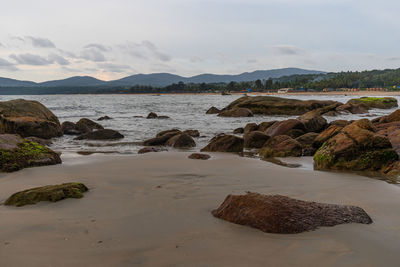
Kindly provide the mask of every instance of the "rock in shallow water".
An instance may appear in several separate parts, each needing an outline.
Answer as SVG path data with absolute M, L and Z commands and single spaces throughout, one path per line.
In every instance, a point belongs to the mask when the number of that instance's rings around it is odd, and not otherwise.
M 58 185 L 50 185 L 41 187 L 33 188 L 19 192 L 15 193 L 6 200 L 5 205 L 15 206 L 19 207 L 21 206 L 35 204 L 41 201 L 48 201 L 55 202 L 67 198 L 83 198 L 83 193 L 89 190 L 84 184 L 80 183 L 66 183 Z
M 194 153 L 188 156 L 189 159 L 206 160 L 209 159 L 211 156 L 207 154 L 198 153 Z
M 299 200 L 279 195 L 264 195 L 256 193 L 248 193 L 245 195 L 228 195 L 218 209 L 211 211 L 215 217 L 226 220 L 230 222 L 242 225 L 246 225 L 268 233 L 294 234 L 314 230 L 323 226 L 334 226 L 339 224 L 354 223 L 371 224 L 372 220 L 366 212 L 361 207 L 319 203 Z
M 243 148 L 244 144 L 243 138 L 240 138 L 236 136 L 230 135 L 222 135 L 212 138 L 209 144 L 200 151 L 204 152 L 202 151 L 215 152 L 243 152 Z
M 74 140 L 86 140 L 84 139 L 91 140 L 107 140 L 120 139 L 125 137 L 117 131 L 109 129 L 102 129 L 100 130 L 99 130 L 83 134 L 75 138 Z

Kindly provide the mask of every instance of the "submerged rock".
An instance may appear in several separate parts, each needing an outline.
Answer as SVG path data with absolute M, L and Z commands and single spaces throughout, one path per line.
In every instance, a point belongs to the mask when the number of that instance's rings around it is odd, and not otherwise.
M 39 102 L 35 101 L 30 101 L 22 99 L 17 99 L 8 101 L 0 102 L 0 133 L 17 134 L 23 137 L 33 136 L 45 139 L 49 139 L 53 137 L 57 137 L 62 135 L 61 126 L 57 117 L 52 112 Z
M 209 159 L 211 156 L 207 154 L 199 153 L 194 153 L 188 156 L 189 159 L 206 160 Z
M 156 113 L 152 112 L 150 112 L 146 118 L 149 119 L 153 119 L 158 117 L 158 115 Z
M 158 152 L 167 151 L 167 149 L 158 147 L 145 147 L 141 149 L 138 152 L 138 154 L 143 154 L 153 152 Z
M 74 139 L 75 140 L 86 140 L 84 139 L 91 140 L 103 140 L 120 139 L 125 137 L 117 131 L 110 129 L 102 129 L 95 131 L 86 133 L 79 136 Z
M 47 201 L 54 202 L 59 201 L 63 199 L 70 198 L 82 198 L 84 192 L 88 191 L 88 188 L 84 184 L 80 183 L 66 183 L 58 185 L 51 185 L 40 187 L 30 189 L 15 193 L 11 196 L 5 201 L 5 205 L 18 207 L 26 205 L 30 205 L 35 204 L 41 201 Z
M 103 116 L 97 119 L 98 121 L 107 120 L 111 120 L 112 118 L 108 116 Z
M 185 130 L 183 133 L 187 134 L 192 137 L 198 137 L 200 136 L 200 132 L 197 130 Z
M 165 144 L 166 146 L 170 146 L 176 148 L 188 148 L 195 147 L 196 145 L 195 141 L 193 139 L 190 135 L 183 133 L 182 134 L 178 134 L 173 136 L 174 137 L 169 138 Z
M 212 138 L 209 144 L 200 151 L 211 152 L 243 152 L 243 147 L 244 143 L 243 139 L 233 135 L 222 135 Z
M 236 224 L 249 226 L 268 233 L 295 234 L 307 231 L 317 230 L 320 227 L 331 227 L 340 224 L 354 223 L 371 224 L 372 220 L 366 212 L 361 207 L 330 204 L 326 204 L 299 200 L 279 195 L 264 195 L 256 193 L 248 193 L 245 195 L 228 195 L 218 209 L 212 211 L 212 215 L 216 217 Z

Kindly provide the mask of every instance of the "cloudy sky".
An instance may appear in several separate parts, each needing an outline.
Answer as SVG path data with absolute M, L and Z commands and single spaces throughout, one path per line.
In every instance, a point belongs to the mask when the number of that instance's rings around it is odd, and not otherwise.
M 232 74 L 261 69 L 293 67 L 330 71 L 396 68 L 400 67 L 400 21 L 399 17 L 400 1 L 390 0 L 371 1 L 367 0 L 210 0 L 71 0 L 67 1 L 51 0 L 14 0 L 2 2 L 0 13 L 0 77 L 39 81 L 65 78 L 76 75 L 88 75 L 107 80 L 114 79 L 138 73 L 168 72 L 188 76 L 204 73 Z

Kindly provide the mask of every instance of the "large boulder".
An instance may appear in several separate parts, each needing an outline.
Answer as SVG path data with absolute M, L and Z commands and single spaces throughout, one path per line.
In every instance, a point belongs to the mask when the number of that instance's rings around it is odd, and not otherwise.
M 263 159 L 274 157 L 298 157 L 302 156 L 302 145 L 297 141 L 289 136 L 285 135 L 278 135 L 280 136 L 275 136 L 269 139 L 264 145 L 261 149 L 259 153 L 260 157 L 265 158 Z
M 379 120 L 380 123 L 387 123 L 400 121 L 400 109 L 397 110 L 386 116 L 381 117 Z
M 200 132 L 197 130 L 185 130 L 183 133 L 188 135 L 192 137 L 200 137 Z
M 253 131 L 248 133 L 247 133 L 243 136 L 244 142 L 244 148 L 260 148 L 269 140 L 270 136 L 269 136 L 263 132 L 259 131 Z
M 277 121 L 269 121 L 267 122 L 263 122 L 258 125 L 258 130 L 264 132 L 276 122 Z
M 301 115 L 309 111 L 338 103 L 337 101 L 323 100 L 302 100 L 283 98 L 276 97 L 270 96 L 258 96 L 252 97 L 248 96 L 244 96 L 234 101 L 224 108 L 224 110 L 231 110 L 237 108 L 246 108 L 251 110 L 253 114 L 276 115 Z
M 392 146 L 399 155 L 400 153 L 400 121 L 394 121 L 392 122 L 384 123 L 374 124 L 377 130 L 377 134 L 387 137 L 392 145 Z
M 228 109 L 221 111 L 218 115 L 218 116 L 225 117 L 252 117 L 254 116 L 252 111 L 250 109 L 244 108 L 231 108 L 233 109 Z
M 320 132 L 326 128 L 328 124 L 326 119 L 324 118 L 320 115 L 313 111 L 311 111 L 299 117 L 299 119 L 303 124 L 307 132 Z
M 211 152 L 242 152 L 243 150 L 244 143 L 243 138 L 240 138 L 236 136 L 230 135 L 220 135 L 211 139 L 210 143 L 200 151 Z
M 58 185 L 51 185 L 34 188 L 15 193 L 11 196 L 5 201 L 5 205 L 14 206 L 21 207 L 19 206 L 30 205 L 35 204 L 41 201 L 47 201 L 54 202 L 62 200 L 68 198 L 83 198 L 83 193 L 89 190 L 84 184 L 80 183 L 65 183 Z
M 291 136 L 291 137 L 295 138 L 304 134 L 306 131 L 304 124 L 300 121 L 296 119 L 287 119 L 289 120 L 275 122 L 275 123 L 266 130 L 265 133 L 270 136 L 287 135 Z
M 337 124 L 333 124 L 331 125 L 317 136 L 314 140 L 313 147 L 318 148 L 326 141 L 334 136 L 340 132 L 344 127 L 345 126 L 335 125 Z
M 354 122 L 346 126 L 338 133 L 323 144 L 314 155 L 314 168 L 318 170 L 339 170 L 362 171 L 382 172 L 385 169 L 399 158 L 396 152 L 393 148 L 388 138 L 377 134 L 376 129 L 370 121 L 366 119 L 362 119 Z
M 244 128 L 244 134 L 245 134 L 249 133 L 253 131 L 257 131 L 258 129 L 258 125 L 255 123 L 248 123 Z
M 83 133 L 90 132 L 90 130 L 87 126 L 82 133 L 82 129 L 79 129 L 74 122 L 66 121 L 62 123 L 61 126 L 63 134 L 68 135 L 78 135 Z
M 57 117 L 52 112 L 39 102 L 21 99 L 0 102 L 0 133 L 18 134 L 23 137 L 33 136 L 46 139 L 61 136 L 62 132 L 60 123 Z
M 172 129 L 174 130 L 169 130 L 158 133 L 156 137 L 154 138 L 148 139 L 143 142 L 143 145 L 146 146 L 164 146 L 168 140 L 172 137 L 176 135 L 181 134 L 181 131 L 176 129 Z
M 361 98 L 349 100 L 347 103 L 355 105 L 360 104 L 362 103 L 370 108 L 385 109 L 389 109 L 393 108 L 398 107 L 397 99 L 392 97 L 361 97 Z
M 47 147 L 31 141 L 24 139 L 17 135 L 9 134 L 0 134 L 0 169 L 3 171 L 10 172 L 19 170 L 23 168 L 39 166 L 59 164 L 61 161 L 59 154 Z
M 279 195 L 264 195 L 249 192 L 245 195 L 228 195 L 218 209 L 212 211 L 212 215 L 216 217 L 236 224 L 249 226 L 268 233 L 272 233 L 293 234 L 315 230 L 320 227 L 329 227 L 341 224 L 354 223 L 371 224 L 372 220 L 361 207 L 330 204 L 326 204 L 299 200 Z
M 81 118 L 76 124 L 76 128 L 82 133 L 86 133 L 90 132 L 94 130 L 100 130 L 104 129 L 104 127 L 98 123 L 86 118 Z
M 188 148 L 195 147 L 196 145 L 195 141 L 193 139 L 190 135 L 183 133 L 181 134 L 179 134 L 175 135 L 169 139 L 167 141 L 165 144 L 166 146 L 170 146 L 176 148 Z
M 120 133 L 117 131 L 110 129 L 100 129 L 102 130 L 98 130 L 86 133 L 79 136 L 74 139 L 75 140 L 112 140 L 124 138 L 124 136 Z
M 319 135 L 318 133 L 310 132 L 296 138 L 295 140 L 301 144 L 302 148 L 302 155 L 305 156 L 313 156 L 316 150 L 313 145 L 317 136 Z

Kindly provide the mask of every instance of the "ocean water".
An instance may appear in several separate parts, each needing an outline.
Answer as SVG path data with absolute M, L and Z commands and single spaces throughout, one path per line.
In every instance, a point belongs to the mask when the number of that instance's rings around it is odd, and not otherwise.
M 101 116 L 108 115 L 114 119 L 98 122 L 106 128 L 117 130 L 124 135 L 124 139 L 114 141 L 89 141 L 85 140 L 77 141 L 73 140 L 74 136 L 65 136 L 54 139 L 53 149 L 64 153 L 75 152 L 89 152 L 120 153 L 126 154 L 135 153 L 142 147 L 140 143 L 146 139 L 154 137 L 158 132 L 169 129 L 176 128 L 181 130 L 196 129 L 200 131 L 201 137 L 195 139 L 197 146 L 190 150 L 197 151 L 206 145 L 211 138 L 220 133 L 231 133 L 235 128 L 243 127 L 250 122 L 260 123 L 264 121 L 281 120 L 296 117 L 284 116 L 265 116 L 259 115 L 248 118 L 225 118 L 214 115 L 205 115 L 206 111 L 212 106 L 222 108 L 241 96 L 237 95 L 224 96 L 220 95 L 105 95 L 28 95 L 24 96 L 0 96 L 0 101 L 22 98 L 32 100 L 37 100 L 49 108 L 59 118 L 60 122 L 67 121 L 77 122 L 81 117 L 96 120 Z M 372 110 L 367 114 L 352 114 L 333 117 L 326 117 L 328 121 L 340 119 L 352 120 L 366 117 L 370 119 L 391 113 L 396 109 L 380 110 Z M 302 95 L 296 96 L 284 95 L 280 97 L 303 99 L 336 100 L 344 103 L 355 96 L 316 96 Z M 171 119 L 146 119 L 148 112 L 155 112 L 159 115 L 166 115 Z

